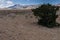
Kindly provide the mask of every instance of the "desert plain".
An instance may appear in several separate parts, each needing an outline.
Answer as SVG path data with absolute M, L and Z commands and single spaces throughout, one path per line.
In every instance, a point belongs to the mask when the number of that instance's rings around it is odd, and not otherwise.
M 38 21 L 36 17 L 35 19 L 35 16 L 34 16 L 32 11 L 30 10 L 0 10 L 0 40 L 60 40 L 60 27 L 48 28 L 41 25 L 38 25 L 37 22 Z M 56 21 L 59 23 L 60 23 L 60 13 L 59 15 L 60 11 L 60 9 L 57 13 L 59 16 Z

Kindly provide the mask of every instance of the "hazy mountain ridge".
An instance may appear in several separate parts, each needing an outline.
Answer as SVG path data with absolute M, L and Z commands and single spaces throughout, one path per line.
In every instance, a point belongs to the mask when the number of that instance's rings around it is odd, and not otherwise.
M 16 4 L 7 8 L 14 9 L 34 9 L 40 6 L 38 5 L 24 5 Z

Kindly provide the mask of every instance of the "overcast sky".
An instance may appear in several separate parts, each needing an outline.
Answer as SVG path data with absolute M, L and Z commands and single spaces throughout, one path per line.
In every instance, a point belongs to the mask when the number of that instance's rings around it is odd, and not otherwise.
M 0 0 L 0 8 L 8 7 L 13 5 L 16 4 L 20 4 L 27 5 L 30 4 L 28 5 L 35 4 L 40 4 L 45 3 L 56 4 L 60 4 L 60 0 Z

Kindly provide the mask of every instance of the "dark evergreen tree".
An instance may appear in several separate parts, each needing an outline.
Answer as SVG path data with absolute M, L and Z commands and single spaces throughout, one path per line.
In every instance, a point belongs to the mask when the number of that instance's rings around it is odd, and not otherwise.
M 32 9 L 34 16 L 39 17 L 38 22 L 39 25 L 43 25 L 48 27 L 51 28 L 55 26 L 56 26 L 56 17 L 57 19 L 58 15 L 56 15 L 56 13 L 59 9 L 59 7 L 51 5 L 52 4 L 44 4 L 39 7 L 35 9 Z

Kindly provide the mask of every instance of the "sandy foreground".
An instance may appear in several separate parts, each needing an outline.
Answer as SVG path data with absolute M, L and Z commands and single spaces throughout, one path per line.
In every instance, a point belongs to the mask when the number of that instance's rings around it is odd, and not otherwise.
M 12 16 L 11 15 L 10 16 L 8 15 L 8 16 L 5 16 L 3 18 L 0 18 L 0 40 L 60 40 L 60 28 L 47 28 L 47 27 L 44 27 L 42 26 L 41 25 L 39 26 L 39 25 L 37 25 L 37 23 L 36 24 L 37 20 L 35 19 L 35 17 L 33 17 L 33 15 L 30 14 L 16 15 L 16 17 L 14 18 L 15 14 L 12 15 Z M 59 18 L 57 18 L 57 21 L 60 22 L 60 17 Z M 14 16 L 13 15 L 14 15 Z M 9 17 L 8 17 L 9 16 Z M 12 17 L 13 17 L 13 18 Z

